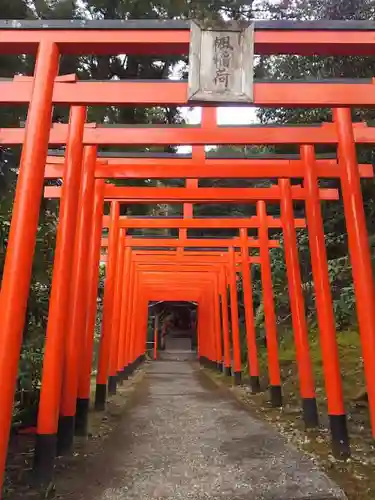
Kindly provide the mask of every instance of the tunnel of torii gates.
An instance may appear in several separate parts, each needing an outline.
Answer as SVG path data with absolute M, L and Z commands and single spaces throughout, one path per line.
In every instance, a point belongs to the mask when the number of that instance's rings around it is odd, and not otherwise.
M 250 266 L 259 264 L 261 269 L 271 400 L 273 405 L 282 405 L 277 336 L 269 250 L 280 243 L 269 237 L 269 228 L 280 228 L 283 233 L 303 416 L 307 426 L 317 425 L 318 419 L 298 258 L 295 228 L 307 227 L 308 231 L 333 452 L 341 457 L 350 454 L 320 201 L 337 200 L 337 190 L 319 188 L 319 178 L 339 179 L 346 220 L 372 431 L 375 437 L 375 339 L 374 284 L 360 179 L 373 177 L 372 165 L 358 165 L 355 145 L 375 143 L 375 127 L 352 122 L 351 107 L 375 107 L 375 86 L 372 80 L 343 80 L 307 82 L 254 82 L 252 106 L 332 108 L 334 121 L 316 126 L 217 126 L 215 107 L 219 102 L 203 103 L 202 124 L 193 127 L 96 125 L 86 122 L 87 106 L 190 106 L 186 81 L 77 81 L 76 75 L 59 75 L 59 57 L 64 54 L 187 56 L 191 42 L 190 22 L 180 21 L 40 21 L 0 21 L 0 53 L 5 54 L 37 54 L 34 76 L 0 80 L 0 103 L 29 106 L 25 128 L 0 128 L 0 143 L 6 146 L 23 145 L 0 296 L 1 323 L 0 338 L 0 472 L 4 473 L 14 394 L 44 179 L 63 178 L 62 188 L 47 187 L 45 197 L 60 197 L 59 214 L 39 408 L 34 465 L 36 477 L 42 481 L 50 480 L 56 453 L 72 449 L 74 431 L 85 433 L 89 394 L 98 272 L 102 246 L 108 246 L 102 331 L 96 389 L 96 409 L 103 409 L 108 386 L 112 393 L 119 379 L 129 375 L 146 356 L 147 303 L 156 300 L 184 300 L 198 303 L 198 356 L 203 363 L 230 371 L 236 383 L 241 381 L 241 364 L 236 287 L 237 272 L 243 277 L 249 373 L 253 391 L 259 391 L 259 372 L 254 325 Z M 254 53 L 260 55 L 285 54 L 329 56 L 334 55 L 373 55 L 375 47 L 375 24 L 366 22 L 316 22 L 260 21 L 254 23 Z M 204 145 L 297 145 L 301 153 L 295 158 L 208 158 Z M 119 217 L 120 203 L 153 203 L 184 204 L 184 219 L 140 219 Z M 247 203 L 256 205 L 258 215 L 245 219 L 194 219 L 192 205 L 199 203 Z M 193 145 L 192 157 L 166 157 L 148 154 L 102 157 L 99 147 L 133 146 L 133 148 Z M 278 179 L 278 184 L 268 188 L 199 188 L 198 179 L 230 178 Z M 104 183 L 105 178 L 187 179 L 185 188 L 119 187 Z M 195 239 L 188 237 L 189 228 L 238 228 L 237 238 Z M 130 237 L 127 230 L 138 228 L 178 228 L 180 237 L 172 239 Z M 54 104 L 70 106 L 69 124 L 50 123 Z M 317 145 L 331 145 L 338 149 L 334 159 L 321 158 L 314 153 Z M 294 219 L 293 200 L 304 201 L 306 220 Z M 281 205 L 281 218 L 271 218 L 266 211 L 269 203 Z M 48 156 L 49 146 L 66 146 L 64 157 Z M 104 201 L 111 202 L 111 216 L 102 218 Z M 102 227 L 110 227 L 108 240 L 103 239 Z M 257 229 L 257 238 L 249 237 L 248 229 Z M 302 179 L 302 185 L 291 185 L 290 179 Z M 257 257 L 248 249 L 260 249 Z

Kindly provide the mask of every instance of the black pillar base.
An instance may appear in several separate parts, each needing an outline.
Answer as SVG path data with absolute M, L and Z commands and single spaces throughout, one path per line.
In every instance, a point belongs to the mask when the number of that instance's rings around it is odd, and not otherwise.
M 146 360 L 146 354 L 142 354 L 140 357 L 141 359 L 141 363 L 145 362 Z
M 33 478 L 36 484 L 42 486 L 46 486 L 50 484 L 53 478 L 54 464 L 57 451 L 57 434 L 37 434 L 36 437 L 33 468 Z
M 96 387 L 95 400 L 94 409 L 98 411 L 104 411 L 105 409 L 106 404 L 107 388 L 106 384 L 97 384 Z
M 128 376 L 131 376 L 134 371 L 134 362 L 130 362 L 132 363 L 129 363 L 128 368 Z
M 230 377 L 231 375 L 231 367 L 229 366 L 225 366 L 224 369 L 224 375 Z
M 242 381 L 242 373 L 240 372 L 234 372 L 234 384 L 237 385 L 241 385 Z
M 123 371 L 121 370 L 117 372 L 117 377 L 118 385 L 123 385 L 124 378 L 123 375 Z
M 347 426 L 346 415 L 329 415 L 330 426 L 332 441 L 332 450 L 334 457 L 341 459 L 345 459 L 349 457 L 351 453 L 348 433 Z
M 122 371 L 122 378 L 123 380 L 127 380 L 128 378 L 129 373 L 128 366 L 125 366 Z
M 250 376 L 250 384 L 251 392 L 254 394 L 261 392 L 261 390 L 259 376 Z
M 117 375 L 113 375 L 115 376 L 109 376 L 108 381 L 108 394 L 111 395 L 116 395 L 117 389 Z
M 281 407 L 283 406 L 281 386 L 270 386 L 270 392 L 271 406 L 274 407 Z
M 221 374 L 223 371 L 223 364 L 219 362 L 217 362 L 216 364 L 216 368 Z
M 75 430 L 75 436 L 87 436 L 88 432 L 88 419 L 90 399 L 82 399 L 78 398 L 76 402 Z
M 75 416 L 60 416 L 59 419 L 57 439 L 57 453 L 59 456 L 71 453 L 73 449 L 74 442 L 75 422 Z
M 317 405 L 316 398 L 303 398 L 302 401 L 303 417 L 306 429 L 319 427 L 319 418 Z

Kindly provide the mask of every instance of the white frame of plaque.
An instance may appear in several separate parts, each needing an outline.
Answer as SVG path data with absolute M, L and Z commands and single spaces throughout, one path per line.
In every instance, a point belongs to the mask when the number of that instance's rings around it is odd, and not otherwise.
M 253 87 L 254 83 L 254 23 L 249 23 L 227 22 L 209 26 L 205 26 L 196 21 L 192 21 L 190 33 L 189 70 L 188 95 L 188 101 L 231 103 L 254 103 L 254 97 Z M 213 89 L 212 64 L 205 65 L 205 56 L 214 50 L 214 34 L 219 34 L 222 36 L 226 33 L 238 33 L 238 40 L 236 56 L 234 63 L 236 75 L 232 77 L 232 83 L 237 88 L 233 88 L 217 89 Z M 207 36 L 208 33 L 212 33 L 211 40 Z

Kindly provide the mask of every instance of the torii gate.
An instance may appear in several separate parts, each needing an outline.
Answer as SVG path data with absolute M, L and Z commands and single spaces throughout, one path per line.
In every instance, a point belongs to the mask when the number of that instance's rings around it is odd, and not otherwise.
M 55 266 L 60 268 L 67 263 L 65 276 L 61 278 L 59 296 L 56 283 L 51 300 L 53 307 L 66 300 L 70 276 L 71 258 L 64 259 L 64 250 L 73 246 L 75 231 L 66 231 L 75 227 L 83 145 L 89 145 L 92 172 L 96 167 L 95 145 L 136 144 L 171 145 L 194 144 L 299 144 L 304 168 L 307 213 L 323 353 L 331 356 L 331 362 L 325 366 L 330 423 L 334 444 L 343 451 L 347 448 L 345 415 L 342 402 L 337 396 L 341 384 L 338 375 L 338 358 L 336 345 L 318 193 L 315 144 L 338 144 L 339 165 L 355 287 L 372 426 L 375 434 L 375 387 L 372 383 L 375 357 L 374 285 L 360 184 L 360 171 L 356 160 L 355 143 L 375 143 L 374 128 L 351 122 L 350 106 L 375 106 L 375 88 L 372 81 L 365 83 L 254 83 L 254 106 L 321 106 L 334 108 L 334 122 L 320 127 L 269 127 L 199 127 L 187 129 L 145 129 L 142 135 L 137 128 L 116 129 L 85 126 L 85 106 L 99 104 L 187 105 L 187 85 L 182 82 L 76 82 L 72 79 L 58 77 L 59 53 L 123 53 L 186 54 L 189 46 L 189 24 L 180 21 L 159 25 L 152 22 L 126 30 L 126 23 L 107 25 L 105 30 L 91 29 L 88 22 L 84 28 L 68 21 L 63 29 L 45 29 L 39 24 L 25 25 L 19 20 L 16 31 L 8 28 L 13 24 L 0 23 L 0 49 L 14 53 L 38 53 L 34 78 L 18 78 L 0 83 L 0 99 L 2 103 L 27 103 L 29 107 L 26 129 L 0 129 L 0 139 L 3 144 L 24 144 L 0 298 L 3 314 L 0 335 L 0 374 L 4 387 L 0 395 L 0 471 L 5 462 L 15 381 L 27 299 L 48 144 L 68 144 L 64 170 L 64 193 L 60 214 L 59 241 L 67 245 L 56 250 Z M 261 22 L 255 25 L 255 49 L 257 54 L 294 53 L 306 55 L 321 54 L 367 55 L 374 52 L 373 24 L 347 23 L 344 31 L 334 24 L 328 29 L 324 24 L 278 24 L 273 30 Z M 55 435 L 47 432 L 38 436 L 37 447 L 43 457 L 40 462 L 50 471 L 55 451 Z M 71 126 L 61 125 L 51 126 L 52 103 L 72 105 Z M 191 192 L 186 192 L 188 202 L 196 201 Z M 214 198 L 213 193 L 207 192 L 207 200 Z M 84 225 L 81 221 L 78 226 L 81 230 Z
M 268 257 L 262 273 L 263 281 L 266 299 L 265 304 L 267 323 L 267 328 L 270 340 L 268 344 L 270 360 L 271 400 L 275 406 L 281 405 L 281 392 L 280 371 L 278 361 L 278 354 L 276 324 L 274 308 L 272 296 L 272 279 L 270 273 L 270 266 Z M 299 353 L 307 353 L 307 361 L 306 355 L 302 354 L 302 362 L 299 363 L 301 378 L 306 374 L 302 384 L 303 390 L 311 397 L 304 397 L 305 415 L 305 419 L 308 425 L 312 425 L 312 422 L 317 422 L 317 413 L 311 371 L 311 364 L 306 346 L 307 342 L 307 327 L 302 325 L 298 325 L 300 333 L 306 337 Z M 110 347 L 110 335 L 108 331 L 106 338 L 108 339 L 106 348 L 103 348 L 103 360 L 98 373 L 98 389 L 97 394 L 99 398 L 97 405 L 101 408 L 104 404 L 108 368 Z M 176 243 L 176 247 L 189 246 L 193 247 L 202 246 L 226 246 L 227 242 L 224 240 L 217 241 L 184 239 L 180 238 Z M 145 247 L 157 245 L 167 247 L 174 246 L 173 240 L 164 240 L 160 244 L 154 239 L 136 239 L 127 237 L 126 243 L 132 241 L 133 246 L 141 246 Z M 259 191 L 260 195 L 254 195 L 257 199 L 261 195 L 266 198 L 276 200 L 280 195 L 279 188 L 275 187 L 269 188 L 265 188 Z M 262 220 L 266 229 L 267 217 L 264 204 L 259 204 L 258 222 Z M 293 190 L 289 188 L 291 204 L 292 190 L 295 197 L 303 197 L 302 189 L 295 185 Z M 330 190 L 321 190 L 320 192 L 322 197 L 331 198 L 337 196 L 337 192 Z M 46 196 L 57 196 L 61 188 L 46 188 L 45 193 Z M 235 374 L 240 381 L 240 355 L 237 348 L 237 356 Z M 119 223 L 118 218 L 119 210 L 117 205 L 113 204 L 115 216 L 116 234 Z M 108 193 L 103 195 L 111 198 L 114 196 L 114 192 L 123 188 L 107 188 Z M 195 189 L 194 188 L 189 191 L 193 193 L 194 199 L 199 199 L 201 188 Z M 235 337 L 237 340 L 239 335 L 238 326 L 238 319 L 236 314 L 236 321 L 233 322 L 236 332 Z M 104 325 L 109 324 L 108 328 L 112 327 L 111 317 L 105 316 Z M 303 300 L 302 295 L 297 299 L 297 307 L 303 308 Z M 235 284 L 235 280 L 232 284 L 232 297 L 236 302 Z M 149 188 L 141 189 L 142 196 L 146 197 L 147 190 L 155 191 L 155 189 Z M 255 365 L 254 371 L 258 371 L 257 360 L 249 366 Z M 230 245 L 236 244 L 240 245 L 240 241 L 231 240 Z M 280 220 L 275 226 L 275 220 L 273 227 L 281 227 Z M 245 191 L 249 193 L 255 192 L 251 188 Z M 249 317 L 247 313 L 247 323 L 251 325 Z M 288 189 L 288 184 L 286 183 L 282 189 Z M 113 244 L 116 249 L 117 246 L 117 238 Z M 184 199 L 175 195 L 174 197 L 183 201 Z M 183 188 L 176 188 L 181 191 L 187 191 Z M 116 373 L 117 368 L 113 367 L 113 373 Z M 292 215 L 292 209 L 290 209 L 288 216 Z M 255 347 L 255 338 L 251 342 Z M 126 219 L 123 219 L 124 225 L 126 225 Z M 117 256 L 117 250 L 112 254 Z M 264 238 L 268 239 L 268 233 Z M 259 378 L 259 374 L 253 376 Z M 294 269 L 298 268 L 295 263 Z M 225 199 L 232 199 L 230 196 Z M 301 329 L 304 328 L 304 335 Z M 161 197 L 160 201 L 165 201 Z M 242 239 L 241 244 L 245 244 Z M 117 264 L 113 264 L 114 269 Z M 249 331 L 252 326 L 248 326 Z M 246 295 L 249 295 L 249 289 Z M 254 220 L 253 224 L 257 224 Z M 101 244 L 105 244 L 104 240 Z M 222 189 L 221 192 L 226 191 Z M 262 225 L 258 223 L 259 227 Z
M 271 356 L 270 366 L 271 390 L 272 400 L 276 405 L 281 403 L 281 395 L 280 372 L 278 365 L 276 330 L 273 306 L 273 302 L 265 307 L 267 312 L 266 317 L 268 320 L 268 329 L 275 331 L 271 338 L 276 339 L 268 343 L 269 347 L 269 352 Z M 299 364 L 300 368 L 300 375 L 305 377 L 305 385 L 311 388 L 307 390 L 308 395 L 313 395 L 313 397 L 304 398 L 304 407 L 305 420 L 310 423 L 317 420 L 317 415 L 315 399 L 315 393 L 313 389 L 313 385 L 311 373 L 311 369 L 308 369 L 309 363 L 302 363 Z M 179 199 L 182 201 L 194 201 L 202 199 L 201 192 L 202 188 L 195 189 L 193 188 L 179 188 L 171 195 L 167 194 L 172 197 L 172 201 Z M 125 188 L 112 188 L 109 186 L 105 188 L 104 196 L 113 199 L 113 196 L 120 197 L 125 193 L 121 192 Z M 271 189 L 272 194 L 266 196 L 271 198 L 276 195 L 280 195 L 279 190 L 281 189 L 276 187 L 264 189 L 258 193 L 263 195 Z M 102 382 L 98 385 L 102 390 L 97 392 L 102 400 L 105 398 L 106 378 L 104 378 Z M 233 197 L 227 195 L 228 189 L 222 189 L 220 194 L 224 199 L 229 201 L 237 199 Z M 56 195 L 59 191 L 60 188 L 46 188 L 45 193 L 47 195 Z M 302 197 L 303 195 L 302 189 L 297 186 L 293 187 L 295 197 Z M 184 199 L 178 196 L 178 191 L 181 192 L 183 190 L 187 192 L 191 198 Z M 69 441 L 70 445 L 72 444 L 73 429 L 70 424 L 70 430 L 68 429 L 65 433 L 69 434 L 70 432 L 71 437 Z M 209 188 L 204 190 L 206 195 L 210 195 L 214 197 L 214 190 Z M 266 279 L 266 286 L 270 289 L 272 295 L 272 286 L 267 285 L 267 283 L 272 283 L 269 275 Z M 150 188 L 140 188 L 139 194 L 140 192 L 142 197 Z M 151 243 L 143 240 L 139 245 L 150 245 Z M 71 403 L 70 413 L 75 412 L 75 409 Z M 100 372 L 106 372 L 105 367 L 108 362 L 104 362 L 104 368 Z M 247 189 L 248 194 L 257 190 Z M 194 242 L 187 242 L 186 244 L 194 245 Z M 254 194 L 254 198 L 258 198 L 259 195 Z M 272 380 L 276 380 L 276 383 L 272 384 Z M 327 196 L 330 196 L 329 191 L 327 191 Z M 323 190 L 322 192 L 323 198 L 325 194 Z M 104 357 L 108 359 L 108 354 Z M 119 194 L 115 194 L 118 190 Z M 158 202 L 161 198 L 157 198 Z M 131 201 L 139 201 L 135 199 Z M 129 198 L 127 195 L 127 202 Z M 152 199 L 150 196 L 148 200 Z M 205 243 L 201 241 L 200 244 Z M 67 399 L 72 399 L 71 397 Z
M 144 158 L 137 157 L 135 158 L 109 158 L 101 160 L 100 161 L 110 164 L 112 161 L 112 166 L 109 170 L 111 176 L 115 177 L 120 176 L 127 172 L 122 165 L 126 165 L 126 168 L 130 169 L 130 170 L 134 176 L 145 176 L 152 177 L 153 175 L 158 176 L 162 175 L 166 176 L 165 172 L 166 164 L 170 163 L 172 167 L 172 163 L 173 159 L 155 158 L 150 157 Z M 223 169 L 225 160 L 216 159 L 208 160 L 204 157 L 203 160 L 201 154 L 193 149 L 193 156 L 192 161 L 185 159 L 177 159 L 177 163 L 182 163 L 183 162 L 187 165 L 189 161 L 192 163 L 202 161 L 207 163 L 206 169 L 209 164 L 219 169 L 218 175 L 222 175 L 220 168 Z M 331 161 L 326 161 L 327 167 L 331 167 L 329 171 L 328 168 L 320 170 L 320 176 L 338 176 L 339 168 L 332 166 L 335 164 L 335 160 Z M 277 175 L 276 169 L 280 170 L 280 165 L 276 165 L 275 160 L 270 160 L 266 166 L 269 175 Z M 260 161 L 255 159 L 251 160 L 243 159 L 243 168 L 246 164 L 247 171 L 250 166 L 255 166 L 255 162 Z M 373 175 L 370 171 L 370 166 L 364 166 L 366 165 L 360 167 L 360 171 L 361 175 Z M 300 160 L 294 160 L 295 167 L 301 165 L 302 168 L 299 175 L 303 174 L 303 162 L 300 163 Z M 95 175 L 99 176 L 104 175 L 104 172 L 108 171 L 108 166 L 102 166 L 101 169 L 102 173 Z M 203 175 L 201 169 L 201 177 L 210 175 L 213 176 L 212 169 L 209 173 L 203 170 Z M 287 164 L 283 164 L 283 175 L 286 171 L 286 175 L 290 175 L 286 168 Z M 234 171 L 236 175 L 243 175 L 244 168 L 241 170 Z M 256 170 L 256 175 L 263 175 L 263 167 L 262 170 Z M 132 163 L 136 162 L 136 167 L 129 167 L 130 162 Z M 135 223 L 134 227 L 140 227 L 138 226 L 143 223 L 141 222 Z M 152 170 L 147 167 L 152 164 L 153 168 Z M 289 159 L 288 164 L 289 167 L 292 160 Z M 197 222 L 197 228 L 201 223 L 202 222 Z M 256 365 L 256 363 L 251 363 L 250 366 Z M 53 161 L 59 161 L 59 159 L 53 159 Z M 175 168 L 175 163 L 173 163 L 173 168 Z M 271 174 L 270 169 L 274 169 Z M 160 168 L 154 172 L 160 165 Z M 295 174 L 297 172 L 295 168 L 294 170 Z M 143 170 L 139 167 L 143 166 Z M 331 326 L 335 323 L 331 322 Z M 301 366 L 305 366 L 302 363 Z M 343 408 L 342 404 L 340 408 Z M 262 163 L 267 163 L 266 161 Z M 98 170 L 98 165 L 96 171 Z M 314 255 L 316 255 L 315 251 Z M 190 174 L 190 167 L 189 172 Z

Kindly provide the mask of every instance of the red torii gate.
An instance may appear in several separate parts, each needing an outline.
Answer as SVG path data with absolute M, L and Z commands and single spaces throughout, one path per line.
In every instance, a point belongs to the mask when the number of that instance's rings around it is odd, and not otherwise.
M 88 50 L 103 53 L 118 51 L 141 53 L 151 48 L 164 54 L 172 49 L 178 53 L 188 50 L 189 35 L 187 25 L 148 31 L 151 26 L 126 30 L 123 23 L 112 31 L 69 29 L 56 30 L 24 29 L 11 30 L 5 25 L 0 25 L 0 50 L 15 53 L 33 53 L 38 49 L 37 64 L 33 81 L 22 80 L 0 83 L 0 102 L 23 102 L 30 103 L 26 130 L 0 131 L 0 139 L 5 144 L 24 143 L 1 294 L 1 307 L 3 311 L 0 348 L 0 372 L 4 385 L 0 398 L 0 443 L 7 443 L 15 377 L 29 283 L 48 141 L 52 144 L 68 143 L 66 166 L 71 173 L 80 163 L 83 144 L 117 144 L 128 143 L 141 144 L 141 134 L 134 132 L 84 128 L 85 109 L 81 106 L 73 112 L 70 129 L 57 126 L 50 131 L 52 102 L 74 104 L 136 103 L 147 104 L 186 104 L 186 83 L 160 84 L 156 93 L 153 84 L 136 82 L 97 83 L 56 81 L 59 53 L 83 53 Z M 329 304 L 329 282 L 325 272 L 325 248 L 320 219 L 313 143 L 339 144 L 341 179 L 356 293 L 358 316 L 361 334 L 373 429 L 375 430 L 375 386 L 371 384 L 375 355 L 374 285 L 371 272 L 371 265 L 355 149 L 355 142 L 374 142 L 373 128 L 352 125 L 349 106 L 375 105 L 375 89 L 371 82 L 358 84 L 260 84 L 255 84 L 255 105 L 320 106 L 340 106 L 335 112 L 335 123 L 318 128 L 319 140 L 307 131 L 300 129 L 275 131 L 264 129 L 258 134 L 251 129 L 237 128 L 229 134 L 227 128 L 206 130 L 176 130 L 149 135 L 146 142 L 156 144 L 183 144 L 182 135 L 189 144 L 207 144 L 280 143 L 300 143 L 303 163 L 306 167 L 305 182 L 309 203 L 307 210 L 308 223 L 314 236 L 310 242 L 316 253 L 313 262 L 314 275 L 321 279 L 317 295 L 319 321 L 322 329 L 331 326 L 333 316 Z M 260 53 L 289 52 L 304 54 L 369 54 L 373 45 L 373 27 L 356 23 L 329 31 L 326 27 L 307 23 L 296 30 L 294 25 L 269 31 L 260 25 L 255 37 L 255 47 Z M 336 439 L 341 437 L 345 420 L 338 404 L 329 411 Z M 67 198 L 64 203 L 73 218 L 77 192 L 66 190 Z M 332 334 L 322 335 L 323 349 L 336 348 Z M 0 449 L 0 470 L 4 464 L 6 448 L 4 444 Z M 73 184 L 79 180 L 81 169 L 77 167 Z M 69 221 L 69 215 L 62 209 L 61 220 Z M 338 367 L 335 353 L 332 366 Z M 43 441 L 47 448 L 50 435 Z M 62 288 L 67 289 L 67 283 L 61 282 Z M 328 381 L 330 374 L 328 370 L 325 375 Z
M 278 365 L 276 325 L 274 313 L 273 299 L 270 304 L 267 299 L 266 311 L 267 313 L 268 331 L 273 332 L 270 336 L 271 340 L 269 343 L 270 357 L 271 355 L 270 367 L 274 366 L 275 368 L 271 373 L 271 398 L 275 405 L 281 405 L 280 372 Z M 198 240 L 182 238 L 180 236 L 179 240 L 162 240 L 162 242 L 158 242 L 157 239 L 135 239 L 129 237 L 125 240 L 129 245 L 131 241 L 133 246 L 146 247 L 157 245 L 167 247 L 175 246 L 179 247 L 186 246 L 194 247 L 201 246 L 223 246 L 228 245 L 225 240 L 214 241 L 210 240 Z M 99 399 L 97 402 L 98 407 L 103 407 L 104 403 L 106 382 L 106 377 L 100 374 L 107 371 L 104 367 L 100 372 L 99 376 L 100 382 L 97 387 L 101 389 L 97 393 Z M 261 190 L 245 190 L 248 192 L 258 191 L 260 193 L 254 197 L 258 198 L 262 195 L 264 198 L 266 193 L 268 198 L 275 198 L 281 195 L 279 189 L 275 186 L 271 188 L 265 188 Z M 315 411 L 311 411 L 311 407 L 305 410 L 307 423 L 317 419 L 316 410 L 315 395 L 312 397 L 305 397 L 304 400 L 308 406 L 313 400 L 315 407 Z M 266 292 L 266 297 L 272 297 L 272 280 L 268 271 L 264 279 L 264 285 Z M 61 188 L 46 188 L 45 193 L 46 196 L 58 196 Z M 256 381 L 259 377 L 257 372 L 258 361 L 253 359 L 250 367 L 254 366 L 253 369 L 257 375 L 253 375 L 254 387 L 257 385 Z M 336 194 L 334 190 L 320 190 L 322 198 L 329 198 Z M 301 376 L 302 377 L 307 373 L 310 362 L 305 362 L 306 369 L 303 362 L 299 363 Z M 298 186 L 294 186 L 294 189 L 291 189 L 291 197 L 293 192 L 296 198 L 303 195 L 303 191 Z M 155 192 L 155 189 L 149 188 L 141 188 L 140 191 L 142 197 L 133 201 L 143 200 L 146 196 L 148 190 Z M 113 197 L 114 189 L 122 192 L 123 188 L 107 188 L 108 192 L 107 196 Z M 300 315 L 301 309 L 301 301 L 303 306 L 303 301 L 302 296 L 296 299 Z M 305 378 L 303 386 L 313 387 L 313 383 Z M 197 193 L 196 196 L 200 193 L 201 188 L 196 189 L 192 188 L 189 192 Z M 297 323 L 297 327 L 301 333 L 303 325 Z M 233 238 L 229 243 L 230 246 L 237 244 Z M 171 188 L 160 189 L 161 194 L 166 192 Z M 235 372 L 238 378 L 241 372 L 237 369 Z M 237 242 L 238 245 L 244 245 L 243 240 Z M 309 388 L 306 392 L 311 396 L 312 392 Z M 249 316 L 247 313 L 247 323 L 250 324 Z M 263 218 L 259 216 L 256 218 L 259 222 Z M 237 359 L 237 366 L 240 364 L 239 357 Z M 176 188 L 181 191 L 187 191 L 182 188 Z M 164 201 L 164 198 L 159 197 L 158 200 Z M 124 227 L 126 224 L 126 219 L 123 219 Z M 264 269 L 269 269 L 269 261 L 268 264 Z M 306 337 L 307 340 L 306 326 L 304 326 Z M 183 197 L 179 197 L 180 201 L 184 201 Z M 108 354 L 103 357 L 108 360 Z M 251 238 L 248 243 L 253 244 Z M 302 354 L 304 351 L 303 344 L 302 346 Z M 227 189 L 219 189 L 222 192 Z M 249 201 L 249 195 L 245 199 Z M 116 221 L 116 227 L 120 223 Z M 102 241 L 102 245 L 107 243 Z M 254 342 L 250 341 L 254 347 Z M 237 192 L 242 190 L 236 189 Z M 265 223 L 264 217 L 262 222 Z M 293 268 L 296 269 L 295 263 Z M 298 313 L 295 311 L 294 316 Z M 104 352 L 108 352 L 109 348 Z M 249 348 L 249 356 L 251 352 Z M 272 381 L 276 381 L 273 385 Z M 247 295 L 250 293 L 247 290 Z M 239 329 L 236 326 L 236 331 Z M 103 361 L 104 364 L 108 363 Z M 280 223 L 277 225 L 280 227 Z M 275 220 L 274 225 L 275 228 Z
M 154 158 L 141 159 L 137 158 L 138 162 L 147 163 L 151 163 L 151 161 L 154 168 L 156 163 L 161 161 L 161 160 Z M 119 166 L 116 166 L 115 169 L 110 170 L 111 175 L 115 176 L 118 175 Z M 331 176 L 337 175 L 338 170 L 336 166 L 336 171 L 333 170 L 335 169 L 331 169 L 331 173 L 326 176 L 333 175 Z M 140 227 L 140 223 L 141 225 L 142 223 L 141 219 L 139 222 L 133 223 L 134 227 Z M 244 164 L 246 162 L 248 167 L 249 165 L 250 167 L 251 161 L 254 165 L 255 161 L 244 160 Z M 124 159 L 120 159 L 125 162 L 133 161 L 133 158 L 128 158 Z M 204 222 L 202 221 L 197 221 L 196 224 L 200 227 L 204 227 L 200 224 L 204 224 Z M 174 221 L 174 223 L 173 227 L 177 227 L 178 221 Z M 114 158 L 107 161 L 112 161 L 116 162 L 119 160 Z M 225 159 L 220 166 L 223 167 L 224 165 Z M 362 168 L 362 172 L 360 173 L 364 173 L 364 168 Z M 370 170 L 367 170 L 368 174 L 370 174 Z M 249 366 L 256 365 L 256 363 L 255 363 L 254 363 Z M 193 151 L 193 159 L 194 157 L 194 149 Z M 260 167 L 261 161 L 260 163 L 258 159 L 258 161 Z M 280 165 L 278 165 L 277 168 L 280 168 Z M 276 170 L 274 165 L 273 167 L 275 171 Z M 301 163 L 298 161 L 294 163 Z M 126 223 L 124 220 L 124 225 L 126 225 Z M 275 160 L 273 163 L 274 163 L 275 166 Z M 301 162 L 302 166 L 304 165 Z M 331 162 L 332 164 L 335 162 Z M 365 167 L 366 168 L 370 166 Z M 148 172 L 150 172 L 149 169 Z M 296 317 L 296 315 L 293 316 Z M 250 349 L 249 352 L 251 352 Z M 300 365 L 303 366 L 303 364 Z M 186 160 L 181 160 L 184 161 Z M 283 171 L 284 173 L 284 168 Z M 145 244 L 147 243 L 142 243 Z
M 331 328 L 330 326 L 332 332 L 334 333 L 334 324 L 333 321 L 331 326 Z M 131 191 L 127 191 L 128 194 L 131 194 Z M 188 201 L 194 201 L 190 199 L 189 199 Z M 341 405 L 342 410 L 343 410 L 343 406 Z M 315 169 L 315 163 L 314 165 L 314 171 Z M 327 292 L 327 288 L 326 286 L 326 290 Z M 196 201 L 196 199 L 193 200 Z M 124 188 L 127 189 L 129 188 Z M 120 193 L 123 194 L 125 193 Z M 111 189 L 110 187 L 109 189 Z M 134 191 L 133 192 L 134 194 Z M 331 336 L 332 338 L 332 335 Z M 337 366 L 338 368 L 338 365 Z
M 95 177 L 99 179 L 131 178 L 135 179 L 140 178 L 160 179 L 171 178 L 191 178 L 195 179 L 212 178 L 272 178 L 278 178 L 281 170 L 284 178 L 304 178 L 304 163 L 299 159 L 284 159 L 282 154 L 270 159 L 266 155 L 255 158 L 232 157 L 220 158 L 211 158 L 201 154 L 195 145 L 191 158 L 174 155 L 161 155 L 157 157 L 145 154 L 131 155 L 125 154 L 118 158 L 103 156 L 99 153 L 95 169 Z M 319 178 L 333 178 L 340 177 L 341 173 L 337 159 L 318 159 L 316 161 L 316 173 Z M 63 178 L 64 170 L 64 157 L 48 156 L 45 171 L 45 179 Z M 373 169 L 371 165 L 365 164 L 359 164 L 359 170 L 361 177 L 373 178 Z
M 144 127 L 141 135 L 138 128 L 113 128 L 109 127 L 99 128 L 94 124 L 86 124 L 82 136 L 82 144 L 87 145 L 117 145 L 130 144 L 144 146 L 151 143 L 157 146 L 169 145 L 173 146 L 188 145 L 239 145 L 250 144 L 257 145 L 272 144 L 276 145 L 285 144 L 285 137 L 289 137 L 288 144 L 326 144 L 337 145 L 340 141 L 335 123 L 324 123 L 317 127 L 308 126 L 304 127 L 270 127 L 266 126 L 242 127 L 232 127 L 228 126 L 210 127 L 202 133 L 202 126 L 173 128 L 171 137 L 163 127 Z M 352 141 L 356 144 L 373 144 L 375 140 L 375 127 L 368 126 L 364 123 L 351 123 L 352 129 Z M 51 129 L 43 130 L 49 145 L 62 145 L 68 143 L 69 129 L 68 125 L 62 124 L 57 124 Z M 17 145 L 24 144 L 26 139 L 26 129 L 0 128 L 0 142 L 5 145 Z M 336 105 L 335 102 L 327 101 L 324 106 Z M 316 84 L 319 89 L 325 89 L 326 85 Z M 100 101 L 93 102 L 89 101 L 88 104 L 104 104 Z M 359 85 L 355 85 L 356 93 L 361 91 Z M 277 92 L 281 84 L 277 85 L 273 92 Z M 375 97 L 375 85 L 372 85 L 372 89 Z M 0 93 L 3 85 L 0 81 Z M 200 177 L 194 173 L 194 178 Z M 297 86 L 302 87 L 303 83 Z M 375 102 L 369 105 L 374 106 Z M 172 85 L 168 83 L 168 88 Z M 357 107 L 361 104 L 357 102 Z

